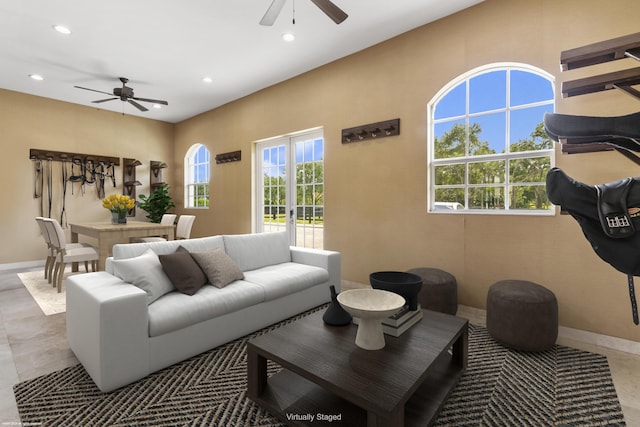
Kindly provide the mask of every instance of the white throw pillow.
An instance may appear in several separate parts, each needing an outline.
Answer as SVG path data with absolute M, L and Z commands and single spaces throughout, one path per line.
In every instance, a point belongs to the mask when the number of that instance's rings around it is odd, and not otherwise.
M 149 249 L 140 256 L 133 258 L 117 260 L 113 260 L 114 272 L 126 282 L 133 284 L 146 292 L 148 296 L 148 304 L 150 304 L 163 295 L 175 289 L 170 279 L 163 270 L 162 265 L 156 253 L 153 250 Z

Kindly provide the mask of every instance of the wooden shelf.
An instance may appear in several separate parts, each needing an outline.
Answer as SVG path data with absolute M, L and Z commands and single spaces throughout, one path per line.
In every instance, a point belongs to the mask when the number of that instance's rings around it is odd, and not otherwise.
M 564 51 L 561 54 L 561 70 L 566 71 L 587 66 L 618 60 L 627 57 L 638 57 L 640 54 L 640 33 L 633 34 L 604 41 Z
M 632 34 L 591 44 L 561 52 L 560 66 L 563 71 L 614 61 L 626 58 L 631 58 L 640 61 L 640 33 Z M 640 100 L 640 91 L 631 86 L 640 85 L 640 67 L 627 69 L 570 81 L 562 82 L 561 91 L 563 98 L 604 91 L 614 89 L 618 89 Z M 620 149 L 604 143 L 568 144 L 561 140 L 562 152 L 567 154 L 599 152 L 616 150 L 635 163 L 640 165 L 640 156 L 624 149 Z
M 570 81 L 562 82 L 562 88 L 561 90 L 563 98 L 591 93 L 614 89 L 621 89 L 625 90 L 631 86 L 640 84 L 640 66 L 635 68 L 609 73 Z M 627 92 L 635 96 L 632 92 Z M 631 90 L 635 92 L 639 91 Z

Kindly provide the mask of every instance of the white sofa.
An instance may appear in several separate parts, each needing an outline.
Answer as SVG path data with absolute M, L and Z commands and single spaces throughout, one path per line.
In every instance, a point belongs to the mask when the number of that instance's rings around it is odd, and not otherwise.
M 112 258 L 107 259 L 106 271 L 69 276 L 66 287 L 68 340 L 71 348 L 101 391 L 107 392 L 131 383 L 161 369 L 331 300 L 330 285 L 340 289 L 341 260 L 339 252 L 289 247 L 287 233 L 256 234 L 215 236 L 188 240 L 114 245 Z M 159 274 L 157 264 L 150 268 L 141 260 L 148 256 L 174 253 L 180 245 L 191 253 L 202 253 L 222 248 L 243 272 L 244 278 L 221 288 L 206 284 L 192 296 L 173 290 L 152 301 L 149 292 L 122 279 L 123 263 L 140 265 L 143 274 Z

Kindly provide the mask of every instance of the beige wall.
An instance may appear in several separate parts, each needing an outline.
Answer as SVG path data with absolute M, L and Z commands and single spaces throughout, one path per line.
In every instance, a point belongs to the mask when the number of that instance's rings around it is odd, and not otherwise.
M 0 183 L 4 207 L 0 211 L 0 235 L 3 243 L 0 247 L 0 264 L 11 264 L 44 259 L 46 251 L 34 217 L 40 214 L 40 199 L 34 199 L 34 169 L 29 154 L 30 148 L 67 152 L 139 159 L 144 164 L 137 168 L 137 177 L 144 185 L 137 188 L 138 194 L 149 194 L 149 160 L 162 160 L 172 165 L 173 125 L 166 123 L 23 94 L 0 89 Z M 70 185 L 67 189 L 66 210 L 69 222 L 97 221 L 109 221 L 109 212 L 102 207 L 94 186 L 87 185 L 85 195 L 81 194 L 80 187 L 76 185 L 72 196 Z M 60 219 L 62 191 L 60 162 L 52 162 L 53 184 L 52 216 Z M 109 180 L 105 184 L 105 194 L 122 193 L 122 166 L 116 168 L 116 189 Z M 138 208 L 137 215 L 143 220 L 146 213 Z M 48 211 L 48 197 L 44 207 Z
M 427 214 L 426 134 L 428 101 L 449 81 L 475 67 L 494 62 L 520 62 L 534 65 L 556 76 L 558 89 L 561 81 L 601 72 L 611 65 L 561 74 L 559 64 L 560 51 L 590 43 L 636 32 L 640 4 L 635 0 L 616 0 L 603 7 L 600 0 L 488 0 L 482 4 L 197 117 L 176 125 L 175 164 L 190 145 L 198 141 L 207 145 L 213 154 L 242 149 L 242 162 L 212 166 L 212 209 L 199 212 L 194 231 L 197 235 L 251 231 L 252 141 L 323 125 L 326 144 L 325 177 L 325 247 L 343 252 L 343 278 L 366 283 L 370 271 L 431 266 L 451 271 L 458 279 L 460 303 L 484 308 L 487 289 L 495 281 L 507 278 L 521 278 L 538 282 L 554 290 L 559 300 L 561 325 L 640 341 L 640 329 L 632 325 L 625 277 L 596 257 L 574 220 L 568 216 L 439 215 Z M 638 167 L 619 155 L 608 153 L 567 157 L 558 154 L 556 164 L 577 178 L 593 184 L 637 174 Z M 620 92 L 608 92 L 557 101 L 557 112 L 599 115 L 624 114 L 637 111 L 640 102 Z M 401 136 L 346 145 L 340 144 L 340 129 L 400 117 Z M 625 60 L 617 67 L 635 66 Z M 181 172 L 175 177 L 177 184 L 182 182 Z
M 559 59 L 561 50 L 637 32 L 638 0 L 612 0 L 603 8 L 601 0 L 488 0 L 477 6 L 265 90 L 173 126 L 166 124 L 0 90 L 0 129 L 3 151 L 1 173 L 3 198 L 14 208 L 2 209 L 0 231 L 3 241 L 21 243 L 0 248 L 0 264 L 37 259 L 44 254 L 33 218 L 39 209 L 32 196 L 32 176 L 28 148 L 45 148 L 139 158 L 147 165 L 149 160 L 165 160 L 171 165 L 167 172 L 176 201 L 182 204 L 183 156 L 193 143 L 204 143 L 215 154 L 242 149 L 243 161 L 212 166 L 212 207 L 207 210 L 177 209 L 178 213 L 196 213 L 193 235 L 251 232 L 252 180 L 252 150 L 256 140 L 320 126 L 324 128 L 326 147 L 325 174 L 325 247 L 343 253 L 343 278 L 366 283 L 370 271 L 430 266 L 448 270 L 458 278 L 460 304 L 484 308 L 487 288 L 499 279 L 518 278 L 536 281 L 555 291 L 559 301 L 561 325 L 639 341 L 640 329 L 632 325 L 625 277 L 595 255 L 574 220 L 568 216 L 443 215 L 427 214 L 426 156 L 427 103 L 448 82 L 473 68 L 492 62 L 520 62 L 534 65 L 556 76 L 558 89 L 561 81 L 637 65 L 630 60 L 560 74 Z M 614 153 L 563 156 L 558 153 L 555 163 L 577 179 L 594 184 L 637 174 L 638 166 Z M 627 114 L 639 110 L 640 102 L 618 91 L 557 100 L 557 112 L 597 115 Z M 401 136 L 345 145 L 340 144 L 340 130 L 345 128 L 392 118 L 401 118 Z M 91 190 L 84 197 L 76 196 L 69 205 L 69 220 L 99 220 L 107 217 Z M 148 165 L 138 169 L 144 185 L 142 193 L 148 189 Z

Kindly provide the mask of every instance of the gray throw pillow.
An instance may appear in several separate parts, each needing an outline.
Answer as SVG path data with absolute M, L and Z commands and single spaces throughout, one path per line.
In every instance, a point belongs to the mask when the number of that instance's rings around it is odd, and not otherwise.
M 174 290 L 174 287 L 171 281 L 164 271 L 157 255 L 153 250 L 149 249 L 138 257 L 118 260 L 113 260 L 114 273 L 126 282 L 130 283 L 140 288 L 146 292 L 148 296 L 148 304 L 150 304 L 163 295 Z
M 178 291 L 188 295 L 194 295 L 201 287 L 207 283 L 207 278 L 201 268 L 188 251 L 184 247 L 180 246 L 173 254 L 162 254 L 158 256 L 164 271 Z
M 202 269 L 213 286 L 221 288 L 234 281 L 244 279 L 244 274 L 236 263 L 221 249 L 216 249 L 206 252 L 195 252 L 191 254 L 195 260 Z

